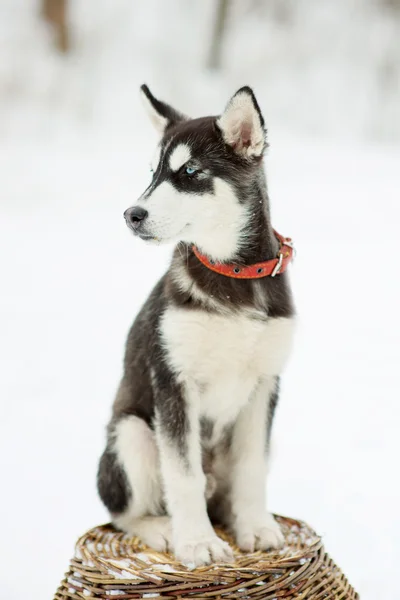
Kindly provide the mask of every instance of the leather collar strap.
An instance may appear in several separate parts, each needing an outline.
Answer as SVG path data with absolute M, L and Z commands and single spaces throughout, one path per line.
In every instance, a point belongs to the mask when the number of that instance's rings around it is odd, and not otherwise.
M 280 244 L 280 246 L 277 257 L 273 259 L 247 266 L 231 264 L 219 263 L 211 260 L 199 252 L 199 250 L 193 245 L 193 252 L 201 263 L 211 270 L 225 276 L 238 279 L 256 279 L 268 276 L 274 277 L 278 274 L 283 273 L 287 268 L 293 257 L 293 252 L 294 248 L 291 238 L 285 238 L 274 230 L 274 233 Z

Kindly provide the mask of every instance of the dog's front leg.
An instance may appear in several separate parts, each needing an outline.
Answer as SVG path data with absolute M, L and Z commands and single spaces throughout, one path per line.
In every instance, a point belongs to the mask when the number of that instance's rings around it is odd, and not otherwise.
M 231 477 L 232 495 L 232 508 L 231 523 L 239 548 L 251 552 L 257 549 L 279 548 L 283 542 L 283 536 L 279 526 L 271 514 L 267 512 L 266 503 L 266 485 L 269 425 L 272 419 L 273 404 L 276 403 L 277 385 L 276 377 L 260 382 L 248 404 L 240 413 L 234 427 L 232 443 L 232 451 L 233 465 Z
M 168 510 L 172 518 L 173 546 L 176 557 L 184 563 L 199 566 L 213 561 L 230 562 L 233 558 L 231 548 L 216 535 L 208 517 L 205 494 L 205 476 L 202 469 L 199 418 L 198 409 L 198 398 L 194 389 L 192 393 L 185 387 L 175 383 L 168 392 L 163 390 L 164 397 L 157 407 L 156 436 L 160 454 L 161 470 Z

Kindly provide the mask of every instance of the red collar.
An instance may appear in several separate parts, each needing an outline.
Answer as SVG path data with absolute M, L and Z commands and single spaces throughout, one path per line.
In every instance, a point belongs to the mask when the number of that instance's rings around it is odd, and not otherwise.
M 291 238 L 285 238 L 274 230 L 274 233 L 280 244 L 277 258 L 272 259 L 247 266 L 231 264 L 219 263 L 211 260 L 199 252 L 199 250 L 193 245 L 193 252 L 202 264 L 211 270 L 222 275 L 233 278 L 242 279 L 256 279 L 268 276 L 275 277 L 275 275 L 283 273 L 287 268 L 293 257 L 293 243 Z

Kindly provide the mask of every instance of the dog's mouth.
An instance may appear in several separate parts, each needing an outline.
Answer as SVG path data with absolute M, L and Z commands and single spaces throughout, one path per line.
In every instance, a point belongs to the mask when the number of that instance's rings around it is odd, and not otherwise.
M 146 233 L 141 233 L 137 232 L 134 236 L 144 241 L 147 244 L 154 244 L 158 245 L 165 242 L 166 240 L 160 238 Z
M 136 235 L 141 239 L 145 241 L 157 240 L 158 239 L 153 236 L 145 233 L 136 232 L 138 233 Z
M 141 227 L 133 227 L 131 223 L 127 222 L 126 224 L 135 237 L 137 237 L 144 241 L 148 242 L 153 241 L 157 241 L 157 237 L 153 235 Z
M 162 244 L 166 244 L 180 241 L 180 237 L 182 233 L 186 230 L 189 225 L 190 224 L 186 224 L 177 234 L 171 236 L 165 237 L 166 236 L 160 237 L 156 235 L 151 234 L 146 231 L 138 231 L 140 230 L 133 231 L 134 235 L 147 243 Z

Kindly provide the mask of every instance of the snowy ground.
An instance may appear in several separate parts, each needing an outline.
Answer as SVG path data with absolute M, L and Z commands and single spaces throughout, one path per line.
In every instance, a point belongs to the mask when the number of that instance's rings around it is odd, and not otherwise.
M 22 598 L 17 581 L 30 581 L 30 599 L 49 598 L 65 568 L 77 534 L 107 518 L 96 496 L 94 478 L 112 398 L 120 373 L 124 337 L 135 312 L 168 262 L 169 248 L 149 248 L 134 240 L 126 230 L 121 213 L 140 192 L 147 174 L 146 161 L 151 149 L 148 143 L 139 154 L 137 139 L 131 147 L 117 150 L 72 147 L 52 153 L 45 143 L 30 147 L 2 146 L 0 160 L 3 194 L 0 240 L 2 261 L 1 327 L 2 479 L 2 588 L 8 600 Z M 327 547 L 360 591 L 364 600 L 399 598 L 393 581 L 400 529 L 397 513 L 400 499 L 397 479 L 399 448 L 398 304 L 400 300 L 397 257 L 398 177 L 399 151 L 335 148 L 280 139 L 276 136 L 268 160 L 275 227 L 296 239 L 299 255 L 291 271 L 300 319 L 296 350 L 286 374 L 275 430 L 275 457 L 270 482 L 270 506 L 274 511 L 307 519 L 324 537 Z
M 148 163 L 155 139 L 134 95 L 147 67 L 136 68 L 123 96 L 117 73 L 111 74 L 111 91 L 94 105 L 98 126 L 88 125 L 87 114 L 73 93 L 68 100 L 55 83 L 63 67 L 48 60 L 44 74 L 53 85 L 44 102 L 30 85 L 27 99 L 9 103 L 1 121 L 0 164 L 1 186 L 0 260 L 1 278 L 0 313 L 1 408 L 0 435 L 1 506 L 3 542 L 0 553 L 2 595 L 9 600 L 20 600 L 29 591 L 29 600 L 50 598 L 67 566 L 77 535 L 108 518 L 95 492 L 95 474 L 112 399 L 120 375 L 124 340 L 131 321 L 150 289 L 168 264 L 171 249 L 148 247 L 131 238 L 121 215 L 142 191 L 148 179 Z M 312 139 L 290 133 L 271 122 L 270 150 L 267 160 L 274 226 L 297 242 L 298 256 L 291 270 L 299 317 L 296 349 L 286 373 L 274 434 L 274 460 L 269 483 L 271 510 L 307 520 L 324 538 L 327 548 L 365 600 L 396 600 L 400 595 L 396 581 L 400 528 L 397 512 L 400 502 L 398 479 L 400 392 L 398 362 L 400 285 L 397 265 L 400 174 L 400 147 Z M 86 77 L 75 76 L 73 61 L 67 66 L 70 85 L 82 90 Z M 206 85 L 202 92 L 207 109 L 219 110 L 220 106 Z M 117 88 L 121 114 L 110 111 L 107 103 Z M 95 88 L 104 91 L 104 80 Z M 127 117 L 126 132 L 120 123 Z

